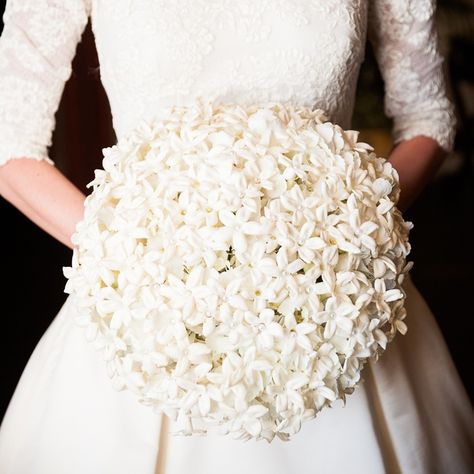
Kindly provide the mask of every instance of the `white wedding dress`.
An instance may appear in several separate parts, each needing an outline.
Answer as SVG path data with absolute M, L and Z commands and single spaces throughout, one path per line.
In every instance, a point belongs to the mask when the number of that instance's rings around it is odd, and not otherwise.
M 111 104 L 114 127 L 118 137 L 165 105 L 188 103 L 198 96 L 245 103 L 269 100 L 287 101 L 325 109 L 332 120 L 350 129 L 357 78 L 367 39 L 372 42 L 385 82 L 385 112 L 394 119 L 393 136 L 396 143 L 420 134 L 432 137 L 446 150 L 452 150 L 455 122 L 453 106 L 447 97 L 434 26 L 434 0 L 154 0 L 9 0 L 4 17 L 5 27 L 0 43 L 0 164 L 23 155 L 52 163 L 47 153 L 55 123 L 54 116 L 64 85 L 71 72 L 71 62 L 86 22 L 91 18 L 100 61 L 101 77 Z M 361 385 L 348 398 L 345 408 L 340 400 L 303 425 L 301 430 L 290 442 L 239 441 L 219 435 L 182 437 L 168 435 L 170 420 L 139 404 L 132 392 L 113 390 L 101 355 L 86 340 L 82 329 L 74 324 L 74 308 L 68 298 L 32 353 L 9 405 L 0 430 L 0 470 L 1 474 L 330 474 L 334 473 L 375 474 L 467 474 L 473 471 L 474 417 L 472 407 L 433 315 L 409 277 L 405 280 L 408 334 L 398 334 L 378 362 L 366 364 Z

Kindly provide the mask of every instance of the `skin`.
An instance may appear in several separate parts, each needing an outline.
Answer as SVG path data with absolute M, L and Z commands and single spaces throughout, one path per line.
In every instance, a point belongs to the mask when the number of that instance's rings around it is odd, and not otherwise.
M 3 197 L 46 232 L 71 249 L 74 247 L 70 239 L 76 224 L 83 216 L 83 211 L 85 195 L 62 173 L 54 166 L 45 161 L 23 157 L 9 160 L 0 167 L 0 193 Z
M 403 140 L 393 148 L 387 159 L 397 171 L 400 179 L 400 198 L 397 206 L 403 213 L 410 207 L 426 186 L 433 179 L 448 154 L 438 143 L 438 142 L 430 137 L 419 135 L 407 140 Z
M 56 239 L 71 249 L 74 247 L 71 238 L 77 223 L 82 219 L 85 195 L 63 174 L 54 166 L 44 161 L 40 161 L 26 157 L 11 159 L 0 167 L 0 195 L 18 209 L 32 221 Z M 398 206 L 402 213 L 412 204 L 424 188 L 433 178 L 447 154 L 434 139 L 420 135 L 411 139 L 402 141 L 395 146 L 387 158 L 399 174 L 401 191 Z

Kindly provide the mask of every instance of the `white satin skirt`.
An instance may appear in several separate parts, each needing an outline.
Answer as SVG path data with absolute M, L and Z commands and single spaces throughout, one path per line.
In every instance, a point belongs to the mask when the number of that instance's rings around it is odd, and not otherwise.
M 368 363 L 363 372 L 363 382 L 347 400 L 346 407 L 339 399 L 301 427 L 301 431 L 286 443 L 276 438 L 270 444 L 265 441 L 241 441 L 217 434 L 205 436 L 175 436 L 169 434 L 170 420 L 138 402 L 133 392 L 113 390 L 100 353 L 85 339 L 84 330 L 75 324 L 69 296 L 29 358 L 0 427 L 0 474 L 356 474 L 470 474 L 474 472 L 474 415 L 472 406 L 436 321 L 426 302 L 409 277 L 405 280 L 408 333 L 398 334 L 378 361 Z

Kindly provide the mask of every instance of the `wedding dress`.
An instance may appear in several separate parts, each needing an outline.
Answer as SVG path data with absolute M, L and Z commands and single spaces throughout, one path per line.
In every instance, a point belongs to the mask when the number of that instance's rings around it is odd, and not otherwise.
M 449 152 L 453 146 L 455 122 L 453 106 L 447 97 L 434 25 L 434 0 L 181 0 L 9 0 L 4 17 L 5 27 L 0 42 L 0 164 L 21 155 L 52 163 L 47 153 L 55 123 L 54 115 L 71 68 L 71 62 L 86 23 L 91 18 L 100 62 L 101 78 L 109 98 L 117 137 L 125 135 L 137 122 L 165 105 L 185 105 L 199 95 L 225 101 L 245 103 L 269 100 L 289 101 L 326 110 L 332 120 L 350 129 L 357 79 L 367 40 L 372 42 L 385 83 L 385 111 L 393 120 L 394 143 L 419 135 L 432 137 Z M 342 473 L 465 474 L 473 471 L 474 417 L 472 407 L 433 314 L 409 277 L 405 280 L 408 334 L 398 334 L 378 361 L 366 364 L 362 383 L 348 399 L 345 407 L 340 399 L 304 425 L 291 441 L 245 442 L 218 435 L 182 437 L 168 435 L 171 421 L 139 404 L 132 392 L 113 390 L 101 356 L 85 338 L 83 329 L 74 324 L 74 307 L 66 301 L 35 348 L 18 383 L 0 429 L 0 473 L 5 474 L 242 474 Z

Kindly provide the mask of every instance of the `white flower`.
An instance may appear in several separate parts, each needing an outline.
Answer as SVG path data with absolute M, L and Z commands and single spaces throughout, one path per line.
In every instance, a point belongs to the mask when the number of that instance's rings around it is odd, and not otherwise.
M 386 159 L 377 157 L 370 145 L 358 141 L 358 131 L 345 131 L 328 120 L 322 110 L 275 102 L 246 106 L 213 103 L 200 98 L 193 106 L 160 108 L 154 121 L 144 121 L 114 146 L 104 149 L 103 170 L 95 170 L 92 193 L 86 198 L 84 216 L 72 238 L 75 245 L 71 265 L 64 270 L 77 324 L 84 327 L 86 339 L 102 352 L 114 389 L 131 389 L 138 401 L 174 419 L 175 435 L 205 434 L 212 426 L 237 439 L 289 439 L 322 409 L 351 393 L 359 382 L 362 369 L 368 358 L 378 359 L 397 332 L 406 333 L 403 279 L 413 263 L 405 261 L 410 249 L 408 235 L 413 223 L 405 222 L 396 206 L 400 192 L 397 172 Z
M 249 323 L 256 334 L 256 343 L 264 350 L 269 350 L 273 348 L 275 338 L 282 338 L 284 335 L 283 327 L 275 321 L 275 311 L 269 308 L 264 308 L 257 316 L 250 312 L 245 315 L 245 321 Z

